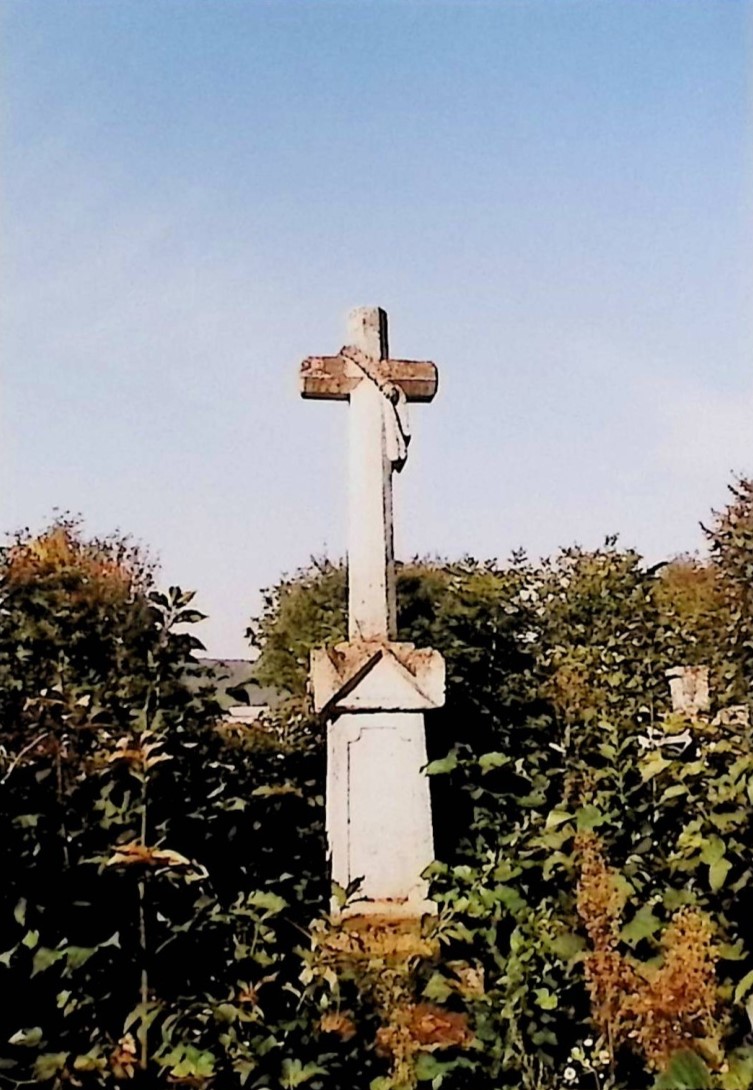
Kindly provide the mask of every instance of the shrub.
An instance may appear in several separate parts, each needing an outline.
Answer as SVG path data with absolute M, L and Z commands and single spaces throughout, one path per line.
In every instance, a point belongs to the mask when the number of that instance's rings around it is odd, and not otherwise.
M 686 557 L 652 569 L 611 538 L 600 550 L 566 549 L 544 562 L 413 562 L 398 570 L 399 637 L 440 650 L 447 660 L 447 705 L 426 718 L 438 858 L 429 870 L 439 914 L 430 935 L 406 936 L 399 953 L 336 943 L 326 922 L 323 725 L 313 716 L 307 692 L 308 651 L 345 635 L 345 574 L 341 565 L 319 562 L 270 589 L 250 635 L 260 649 L 259 677 L 288 694 L 272 718 L 250 723 L 225 722 L 211 684 L 201 682 L 191 596 L 175 588 L 159 594 L 148 558 L 124 539 L 88 540 L 77 523 L 63 519 L 38 538 L 19 534 L 0 557 L 1 859 L 0 967 L 9 1001 L 0 1013 L 1 1080 L 62 1086 L 173 1085 L 384 1089 L 426 1084 L 448 1090 L 589 1085 L 609 1090 L 706 1086 L 742 1090 L 753 1084 L 753 1053 L 747 1040 L 753 969 L 748 937 L 753 754 L 738 702 L 747 702 L 753 661 L 753 486 L 740 481 L 709 529 L 709 560 Z M 716 704 L 711 714 L 687 718 L 670 711 L 665 670 L 679 663 L 710 665 Z

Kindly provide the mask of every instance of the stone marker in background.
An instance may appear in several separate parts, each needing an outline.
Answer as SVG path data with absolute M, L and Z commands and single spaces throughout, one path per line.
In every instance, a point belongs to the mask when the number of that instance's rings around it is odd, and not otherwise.
M 672 704 L 672 710 L 677 713 L 684 713 L 688 715 L 694 715 L 707 712 L 710 706 L 709 685 L 709 668 L 705 665 L 698 666 L 677 666 L 669 668 L 665 673 L 669 681 Z
M 706 713 L 710 713 L 710 704 L 709 668 L 706 664 L 696 666 L 675 666 L 664 671 L 669 681 L 672 704 L 672 711 L 700 721 L 709 721 Z M 719 709 L 711 721 L 712 726 L 727 728 L 734 733 L 746 733 L 750 728 L 750 706 L 745 704 L 727 706 Z M 673 735 L 668 741 L 675 744 L 680 741 L 691 741 L 691 734 L 687 731 L 680 735 Z
M 417 918 L 433 909 L 421 873 L 434 857 L 429 786 L 421 768 L 427 763 L 423 713 L 444 703 L 444 662 L 439 652 L 396 641 L 392 475 L 405 465 L 409 440 L 407 402 L 430 402 L 437 390 L 437 370 L 433 363 L 389 359 L 386 313 L 379 308 L 358 308 L 348 317 L 348 345 L 335 356 L 306 358 L 301 367 L 302 397 L 349 400 L 348 642 L 313 652 L 311 670 L 315 708 L 327 717 L 327 831 L 333 880 L 344 888 L 359 882 L 354 902 L 347 905 L 343 915 L 368 915 L 394 919 Z

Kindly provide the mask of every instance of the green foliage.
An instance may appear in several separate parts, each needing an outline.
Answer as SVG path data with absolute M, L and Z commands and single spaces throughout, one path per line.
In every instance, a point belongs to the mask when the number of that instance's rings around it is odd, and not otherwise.
M 707 1090 L 712 1085 L 710 1073 L 707 1066 L 701 1058 L 691 1050 L 680 1050 L 674 1054 L 665 1072 L 657 1078 L 654 1084 L 654 1090 Z
M 480 1048 L 466 1057 L 471 1068 L 421 1061 L 415 1076 L 423 1081 L 429 1068 L 444 1086 L 560 1086 L 565 1069 L 606 1086 L 650 1086 L 656 1075 L 640 1050 L 614 1053 L 599 1031 L 582 971 L 588 947 L 574 901 L 578 874 L 572 843 L 576 830 L 593 830 L 604 841 L 616 872 L 623 909 L 619 946 L 639 972 L 650 974 L 661 962 L 661 940 L 675 911 L 684 904 L 697 905 L 716 923 L 719 951 L 719 1013 L 730 1057 L 749 1026 L 740 990 L 751 962 L 745 939 L 751 807 L 749 734 L 733 724 L 687 721 L 669 714 L 666 669 L 677 664 L 709 663 L 719 709 L 747 694 L 748 675 L 736 632 L 746 618 L 738 568 L 714 546 L 716 530 L 724 535 L 727 513 L 713 527 L 709 563 L 685 557 L 651 571 L 613 539 L 594 552 L 571 548 L 536 566 L 518 557 L 502 569 L 493 563 L 413 564 L 398 570 L 400 637 L 440 649 L 448 662 L 448 707 L 432 716 L 428 726 L 439 858 L 432 871 L 443 949 L 442 965 L 427 968 L 423 997 L 461 1005 L 470 1015 Z M 318 629 L 305 639 L 297 616 L 301 689 L 305 675 L 305 649 L 321 641 L 323 615 L 343 617 L 344 583 L 337 580 L 337 598 L 317 599 Z M 733 1079 L 733 1062 L 713 1056 L 696 1058 L 718 1086 Z M 449 964 L 463 964 L 485 982 L 479 994 L 465 995 Z M 753 555 L 753 532 L 738 546 Z M 284 587 L 305 588 L 311 573 Z M 571 1045 L 576 1034 L 594 1046 Z M 285 615 L 272 609 L 267 624 Z
M 429 945 L 405 956 L 400 971 L 384 955 L 353 961 L 323 956 L 323 914 L 329 897 L 323 831 L 323 727 L 312 714 L 306 688 L 309 650 L 345 636 L 345 572 L 340 564 L 318 563 L 273 587 L 249 632 L 261 651 L 260 680 L 289 694 L 273 718 L 257 724 L 225 723 L 211 684 L 199 682 L 191 596 L 175 588 L 158 593 L 148 561 L 127 540 L 88 541 L 77 524 L 65 519 L 39 538 L 20 534 L 0 557 L 0 860 L 0 977 L 9 1000 L 0 1011 L 0 1082 L 110 1088 L 118 1085 L 393 1090 L 414 1085 L 456 1090 L 585 1086 L 611 1090 L 706 1087 L 745 1090 L 753 1084 L 753 1053 L 749 1041 L 753 972 L 750 944 L 753 765 L 749 733 L 734 716 L 686 718 L 669 713 L 666 668 L 679 664 L 710 664 L 717 712 L 748 700 L 753 668 L 753 485 L 738 481 L 730 505 L 709 528 L 709 561 L 683 558 L 651 571 L 612 538 L 596 551 L 568 549 L 543 562 L 415 562 L 398 569 L 399 637 L 440 650 L 447 660 L 448 704 L 427 721 L 438 858 L 429 871 L 438 913 Z M 620 1035 L 620 1003 L 596 988 L 603 966 L 593 960 L 598 910 L 612 921 L 615 962 L 636 976 L 654 1025 L 663 1024 L 659 1003 L 701 986 L 668 941 L 683 906 L 711 922 L 716 973 L 714 1011 L 688 1016 L 689 1038 L 669 1053 L 646 1029 L 646 1012 L 632 1010 L 634 1036 Z M 595 909 L 589 900 L 576 838 L 595 838 L 608 862 Z
M 301 969 L 297 957 L 282 971 L 279 952 L 292 950 L 325 897 L 320 752 L 310 744 L 292 748 L 272 728 L 223 726 L 213 688 L 197 682 L 199 641 L 185 629 L 201 618 L 178 587 L 159 594 L 139 552 L 120 540 L 88 543 L 75 523 L 63 522 L 38 539 L 23 534 L 6 549 L 0 570 L 0 662 L 4 708 L 0 741 L 0 811 L 2 815 L 0 918 L 4 995 L 13 997 L 0 1012 L 3 1079 L 66 1085 L 153 1084 L 158 1077 L 200 1085 L 218 1075 L 246 1083 L 267 1051 L 266 1070 L 281 1071 L 282 1025 L 295 1026 L 297 997 L 289 992 Z M 278 1042 L 265 1025 L 264 991 L 272 991 Z
M 343 566 L 324 561 L 313 561 L 310 569 L 300 571 L 295 577 L 283 580 L 279 585 L 264 593 L 262 616 L 251 623 L 247 633 L 252 645 L 262 653 L 256 676 L 262 684 L 274 685 L 299 697 L 306 693 L 309 654 L 312 648 L 337 643 L 347 637 L 347 606 L 345 572 Z

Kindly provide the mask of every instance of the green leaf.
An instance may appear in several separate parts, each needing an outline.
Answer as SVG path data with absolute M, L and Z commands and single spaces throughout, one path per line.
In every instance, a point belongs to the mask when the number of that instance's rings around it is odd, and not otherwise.
M 618 872 L 613 879 L 614 886 L 623 904 L 631 900 L 635 892 L 633 885 L 625 875 Z
M 620 935 L 621 939 L 630 945 L 635 946 L 639 941 L 653 936 L 662 926 L 661 921 L 654 915 L 651 906 L 641 906 L 633 917 L 621 930 Z
M 734 1002 L 739 1004 L 753 987 L 753 970 L 750 970 L 739 982 L 735 988 L 734 997 Z
M 17 1030 L 9 1039 L 9 1044 L 17 1046 L 28 1047 L 36 1047 L 42 1039 L 43 1034 L 42 1027 L 35 1026 L 30 1028 Z
M 662 902 L 664 906 L 668 911 L 673 912 L 677 909 L 683 906 L 695 903 L 694 897 L 689 891 L 684 889 L 678 890 L 670 888 L 665 891 L 662 898 Z
M 423 995 L 427 998 L 442 1003 L 452 994 L 453 989 L 450 983 L 445 976 L 440 973 L 435 971 L 429 979 L 423 991 Z
M 106 1058 L 98 1054 L 97 1050 L 95 1049 L 88 1053 L 79 1055 L 75 1059 L 73 1063 L 74 1071 L 92 1072 L 107 1070 L 108 1062 Z
M 727 1057 L 728 1070 L 721 1074 L 720 1079 L 722 1090 L 749 1090 L 753 1084 L 753 1048 L 747 1046 L 736 1050 Z
M 32 977 L 38 973 L 43 972 L 65 956 L 64 951 L 41 947 L 35 953 L 32 965 Z
M 713 864 L 721 860 L 725 853 L 725 844 L 719 837 L 712 835 L 704 842 L 701 854 L 701 858 L 704 863 Z
M 587 805 L 576 811 L 577 826 L 578 830 L 590 830 L 604 823 L 607 819 L 595 805 Z
M 499 752 L 489 752 L 482 755 L 479 759 L 478 763 L 483 775 L 493 769 L 505 766 L 510 763 L 511 759 L 509 755 Z
M 493 900 L 502 903 L 509 911 L 513 913 L 517 912 L 526 905 L 526 901 L 515 888 L 507 885 L 498 885 L 491 890 Z
M 660 753 L 654 753 L 642 760 L 639 764 L 642 779 L 645 783 L 669 767 L 673 762 L 662 757 Z
M 84 965 L 93 955 L 96 951 L 98 947 L 86 948 L 75 946 L 68 946 L 64 951 L 69 968 L 76 969 Z
M 278 914 L 288 906 L 288 902 L 283 898 L 273 892 L 260 890 L 249 894 L 246 899 L 249 904 L 264 909 L 272 915 Z
M 332 880 L 331 885 L 331 898 L 339 908 L 344 907 L 347 901 L 347 893 L 346 889 L 336 882 Z
M 281 784 L 262 785 L 251 791 L 251 795 L 257 797 L 273 797 L 285 795 L 292 795 L 302 798 L 304 797 L 303 791 L 298 787 L 288 781 Z
M 452 772 L 457 766 L 458 762 L 455 753 L 453 751 L 444 758 L 429 762 L 425 768 L 425 772 L 427 776 L 446 774 Z
M 328 1074 L 326 1069 L 314 1063 L 309 1063 L 304 1066 L 299 1059 L 286 1059 L 282 1063 L 282 1071 L 281 1086 L 288 1090 L 308 1082 L 318 1074 Z
M 431 1090 L 438 1090 L 444 1083 L 446 1076 L 460 1068 L 473 1069 L 474 1064 L 464 1057 L 460 1057 L 447 1061 L 440 1061 L 432 1053 L 422 1052 L 417 1055 L 414 1071 L 417 1082 L 431 1082 Z M 395 1084 L 393 1080 L 389 1080 L 382 1084 L 378 1079 L 370 1084 L 370 1090 L 395 1090 Z
M 225 1002 L 219 1004 L 213 1009 L 213 1013 L 215 1020 L 221 1023 L 226 1023 L 231 1024 L 237 1019 L 239 1012 L 238 1008 L 234 1004 Z
M 724 884 L 727 875 L 732 866 L 730 862 L 725 859 L 720 859 L 709 866 L 709 880 L 710 888 L 714 891 L 721 889 Z
M 423 1052 L 419 1054 L 416 1060 L 415 1067 L 415 1074 L 417 1081 L 422 1082 L 432 1081 L 437 1078 L 441 1079 L 447 1069 L 447 1065 L 438 1060 L 433 1054 Z M 389 1088 L 394 1085 L 390 1079 Z
M 687 1048 L 674 1053 L 666 1070 L 655 1080 L 652 1090 L 709 1090 L 712 1084 L 709 1069 L 700 1056 Z
M 558 1000 L 557 995 L 552 993 L 546 988 L 535 988 L 536 1001 L 539 1007 L 545 1010 L 550 1010 L 555 1009 L 558 1005 Z
M 39 1081 L 46 1081 L 51 1079 L 65 1068 L 70 1053 L 66 1052 L 43 1054 L 36 1059 L 34 1066 L 34 1074 Z
M 738 939 L 735 943 L 720 943 L 717 948 L 718 957 L 723 960 L 734 961 L 739 961 L 747 958 L 748 954 L 742 939 Z
M 175 624 L 194 624 L 206 619 L 206 615 L 197 610 L 187 609 L 181 611 L 175 616 L 174 621 Z
M 585 946 L 585 939 L 580 935 L 575 932 L 566 932 L 555 937 L 549 944 L 552 951 L 557 957 L 564 961 L 568 962 L 582 952 Z
M 573 819 L 574 815 L 565 811 L 553 810 L 548 814 L 544 828 L 549 829 L 554 828 L 564 823 Z
M 10 966 L 11 960 L 17 949 L 19 944 L 16 944 L 15 946 L 0 954 L 0 965 L 9 968 Z
M 183 1078 L 210 1078 L 214 1073 L 216 1058 L 213 1053 L 207 1050 L 202 1050 L 191 1044 L 180 1044 L 159 1061 L 164 1067 L 169 1067 L 171 1075 L 178 1079 Z
M 233 1072 L 240 1077 L 240 1086 L 245 1086 L 250 1076 L 257 1069 L 258 1065 L 256 1059 L 244 1058 L 238 1058 L 233 1061 Z

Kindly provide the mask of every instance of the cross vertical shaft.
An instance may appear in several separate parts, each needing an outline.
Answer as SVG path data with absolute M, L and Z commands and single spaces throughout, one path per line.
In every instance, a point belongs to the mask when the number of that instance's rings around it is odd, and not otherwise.
M 349 417 L 348 618 L 350 639 L 394 639 L 396 635 L 396 615 L 392 483 L 392 466 L 387 454 L 382 393 L 372 381 L 361 381 L 350 395 Z M 380 308 L 356 308 L 348 315 L 348 342 L 376 362 L 388 358 L 387 314 Z

